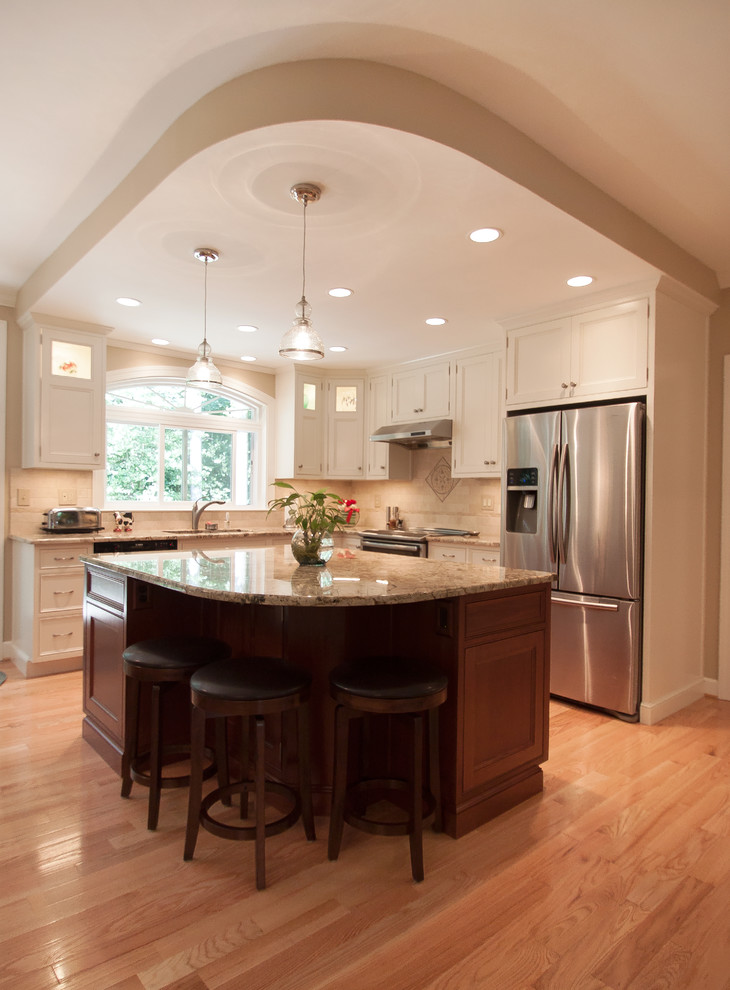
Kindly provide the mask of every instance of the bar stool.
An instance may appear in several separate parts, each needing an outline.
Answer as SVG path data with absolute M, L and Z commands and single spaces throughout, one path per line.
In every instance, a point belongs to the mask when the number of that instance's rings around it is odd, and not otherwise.
M 439 669 L 425 660 L 389 656 L 359 659 L 336 667 L 330 673 L 330 694 L 336 703 L 332 803 L 327 858 L 335 861 L 339 855 L 344 821 L 360 830 L 381 835 L 409 835 L 412 875 L 418 883 L 424 879 L 422 838 L 423 820 L 434 813 L 434 831 L 442 829 L 438 728 L 438 707 L 446 701 L 448 678 Z M 402 716 L 410 721 L 412 746 L 409 780 L 366 777 L 362 771 L 358 780 L 348 786 L 348 753 L 351 721 L 367 716 Z M 406 820 L 397 821 L 377 819 L 366 814 L 368 805 L 389 793 L 392 798 L 405 795 L 408 807 Z M 429 788 L 423 787 L 423 718 L 428 721 L 429 760 Z
M 200 826 L 222 839 L 255 841 L 256 888 L 265 889 L 265 838 L 284 832 L 302 818 L 306 837 L 310 842 L 315 839 L 311 786 L 309 700 L 311 675 L 288 664 L 279 658 L 257 656 L 216 662 L 196 671 L 191 678 L 192 724 L 191 734 L 192 746 L 191 779 L 184 859 L 192 859 Z M 202 793 L 205 726 L 208 717 L 216 718 L 220 724 L 225 725 L 224 719 L 235 717 L 241 719 L 241 780 L 232 784 L 227 781 L 203 798 Z M 265 777 L 265 716 L 295 710 L 297 718 L 299 790 Z M 248 792 L 253 792 L 255 799 L 255 823 L 251 825 L 235 825 L 220 821 L 210 814 L 211 806 L 241 794 L 240 819 L 248 818 Z M 285 798 L 291 810 L 272 821 L 266 822 L 266 793 Z M 251 717 L 255 723 L 253 763 L 253 777 L 249 778 L 248 742 Z
M 226 643 L 212 638 L 172 636 L 142 641 L 131 645 L 122 654 L 125 679 L 125 738 L 122 759 L 122 778 L 121 797 L 130 797 L 133 780 L 149 788 L 148 817 L 147 829 L 155 830 L 158 824 L 161 789 L 188 786 L 190 779 L 189 774 L 162 776 L 162 767 L 166 757 L 190 755 L 190 744 L 163 744 L 163 695 L 172 685 L 188 682 L 195 669 L 212 662 L 230 656 L 231 651 Z M 151 684 L 150 727 L 150 748 L 148 753 L 139 753 L 139 716 L 143 684 Z M 216 767 L 212 763 L 206 770 L 207 777 L 215 773 Z

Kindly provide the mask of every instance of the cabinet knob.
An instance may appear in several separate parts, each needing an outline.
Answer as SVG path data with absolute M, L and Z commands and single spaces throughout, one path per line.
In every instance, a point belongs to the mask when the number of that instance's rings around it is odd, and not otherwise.
M 571 381 L 569 385 L 573 388 L 577 387 L 577 383 L 575 381 Z
M 301 465 L 300 463 L 297 467 L 298 470 L 301 470 L 303 467 L 302 463 Z
M 94 455 L 94 457 L 98 457 L 97 458 L 101 456 L 101 452 L 95 452 Z
M 566 389 L 569 387 L 567 382 L 561 382 L 561 389 Z

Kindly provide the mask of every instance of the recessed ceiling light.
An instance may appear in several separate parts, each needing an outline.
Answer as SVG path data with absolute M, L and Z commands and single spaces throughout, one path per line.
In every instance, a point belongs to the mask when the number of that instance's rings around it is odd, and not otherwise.
M 502 236 L 502 231 L 496 228 L 488 227 L 473 230 L 469 235 L 471 240 L 478 243 L 487 243 L 495 240 Z
M 161 338 L 152 338 L 151 341 L 152 344 L 160 346 L 165 346 L 169 345 L 169 340 Z
M 425 319 L 425 324 L 432 326 L 441 326 L 447 322 L 446 318 L 436 317 Z
M 567 280 L 567 285 L 574 287 L 579 287 L 588 285 L 593 282 L 593 277 L 585 275 L 573 277 Z
M 116 300 L 117 303 L 128 307 L 137 307 L 141 305 L 140 301 L 134 298 L 128 297 L 118 297 Z
M 345 352 L 348 348 L 344 346 L 340 345 L 334 345 L 327 348 L 332 352 Z
M 353 294 L 353 290 L 345 287 L 336 287 L 329 290 L 328 293 L 329 295 L 334 297 L 341 298 L 347 297 Z
M 242 355 L 240 359 L 245 362 L 254 362 L 258 359 L 256 357 L 249 355 Z
M 249 333 L 257 332 L 259 328 L 253 325 L 239 325 L 237 328 L 239 331 Z

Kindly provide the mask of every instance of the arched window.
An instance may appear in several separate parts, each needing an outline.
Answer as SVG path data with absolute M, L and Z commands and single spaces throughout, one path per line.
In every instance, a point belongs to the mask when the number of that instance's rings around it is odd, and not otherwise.
M 187 387 L 183 379 L 165 376 L 122 378 L 118 374 L 109 376 L 106 398 L 106 461 L 104 505 L 106 509 L 184 507 L 198 498 L 222 500 L 238 508 L 264 508 L 266 484 L 266 403 L 228 385 L 214 386 L 204 389 Z

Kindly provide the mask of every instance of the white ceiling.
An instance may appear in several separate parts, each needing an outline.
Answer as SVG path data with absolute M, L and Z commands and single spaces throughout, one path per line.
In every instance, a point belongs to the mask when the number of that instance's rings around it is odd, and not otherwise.
M 268 3 L 221 0 L 206 6 L 186 0 L 129 0 L 112 8 L 95 0 L 4 0 L 2 12 L 0 204 L 0 301 L 10 302 L 32 275 L 124 177 L 172 122 L 200 97 L 229 79 L 274 63 L 321 57 L 366 58 L 428 75 L 500 115 L 717 273 L 720 286 L 730 286 L 730 7 L 726 0 L 553 0 L 547 5 L 528 0 L 406 0 L 402 3 L 341 0 L 278 0 Z M 257 357 L 259 369 L 278 367 L 277 343 L 290 324 L 301 289 L 301 208 L 288 197 L 291 184 L 308 180 L 323 185 L 323 198 L 308 208 L 307 289 L 314 322 L 327 344 L 344 344 L 349 351 L 325 358 L 326 367 L 360 367 L 418 357 L 479 343 L 495 332 L 496 321 L 586 292 L 565 287 L 567 276 L 589 272 L 598 291 L 648 278 L 656 269 L 524 189 L 466 156 L 421 137 L 371 125 L 332 121 L 279 125 L 240 135 L 195 156 L 166 179 L 80 261 L 33 301 L 32 310 L 115 327 L 111 342 L 166 337 L 174 348 L 194 352 L 203 334 L 203 266 L 191 256 L 196 247 L 215 247 L 222 256 L 208 271 L 208 331 L 215 358 Z M 467 232 L 481 225 L 498 226 L 506 235 L 493 245 L 473 245 Z M 336 284 L 355 289 L 351 299 L 333 301 L 325 291 Z M 121 294 L 143 300 L 140 309 L 124 309 L 114 302 Z M 425 327 L 428 316 L 446 316 L 446 328 Z M 259 325 L 256 335 L 237 332 L 240 322 Z

